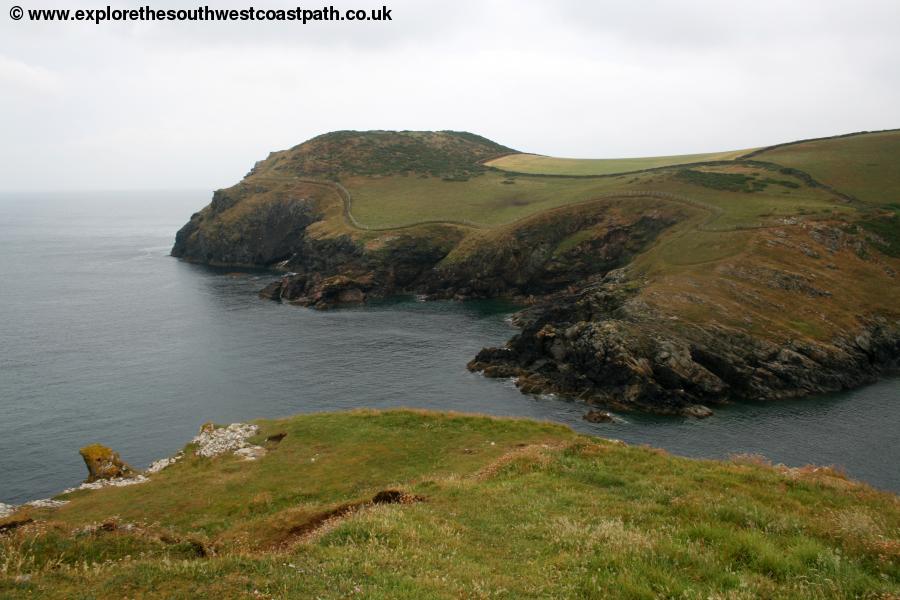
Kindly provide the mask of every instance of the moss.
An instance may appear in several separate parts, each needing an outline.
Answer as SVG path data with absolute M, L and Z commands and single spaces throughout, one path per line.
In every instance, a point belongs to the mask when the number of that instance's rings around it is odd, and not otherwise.
M 81 448 L 80 452 L 89 473 L 87 481 L 91 482 L 103 479 L 113 479 L 123 477 L 130 477 L 136 474 L 135 470 L 122 460 L 116 452 L 109 448 L 100 444 L 94 444 Z

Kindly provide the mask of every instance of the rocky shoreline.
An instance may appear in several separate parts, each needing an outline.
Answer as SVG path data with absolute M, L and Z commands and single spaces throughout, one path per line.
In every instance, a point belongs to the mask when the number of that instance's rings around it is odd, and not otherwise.
M 361 241 L 348 234 L 321 239 L 310 235 L 311 226 L 325 219 L 315 199 L 282 199 L 255 211 L 250 220 L 223 229 L 220 215 L 245 198 L 246 190 L 219 190 L 210 206 L 194 216 L 177 234 L 171 255 L 184 260 L 215 266 L 271 268 L 285 273 L 259 292 L 262 298 L 321 309 L 403 294 L 417 294 L 430 299 L 517 298 L 538 297 L 580 284 L 587 278 L 621 267 L 654 242 L 661 233 L 684 218 L 684 212 L 657 199 L 634 199 L 634 205 L 647 207 L 644 211 L 621 212 L 609 199 L 540 214 L 508 227 L 500 243 L 494 238 L 479 239 L 461 252 L 459 246 L 463 236 L 458 226 L 433 224 L 407 231 L 396 231 Z M 561 253 L 557 248 L 569 237 L 587 231 L 585 238 Z M 272 221 L 280 222 L 278 229 L 265 226 Z
M 524 393 L 555 393 L 622 410 L 643 410 L 658 413 L 702 417 L 712 414 L 708 407 L 733 401 L 773 401 L 851 389 L 874 381 L 882 374 L 900 366 L 900 322 L 874 316 L 866 326 L 827 342 L 794 339 L 778 344 L 719 324 L 706 326 L 684 325 L 646 306 L 637 295 L 637 288 L 624 269 L 610 273 L 575 293 L 561 293 L 548 298 L 517 316 L 523 329 L 502 348 L 484 348 L 467 367 L 488 377 L 512 378 Z
M 786 399 L 850 389 L 874 381 L 882 372 L 897 367 L 900 354 L 900 323 L 877 314 L 859 315 L 859 326 L 829 340 L 802 339 L 785 332 L 781 339 L 754 335 L 719 322 L 687 324 L 669 311 L 647 305 L 642 291 L 648 283 L 623 266 L 682 218 L 680 211 L 653 203 L 641 214 L 621 215 L 604 203 L 561 210 L 519 223 L 501 245 L 492 239 L 477 243 L 458 259 L 454 253 L 458 238 L 451 227 L 432 226 L 424 232 L 399 232 L 366 244 L 349 236 L 313 240 L 306 231 L 317 218 L 312 203 L 290 209 L 276 202 L 268 216 L 256 215 L 261 223 L 294 215 L 299 220 L 278 230 L 296 238 L 289 248 L 269 232 L 243 236 L 237 245 L 229 235 L 214 239 L 202 234 L 202 221 L 215 218 L 215 208 L 234 205 L 225 193 L 218 193 L 206 216 L 195 216 L 179 233 L 172 255 L 201 263 L 240 265 L 256 256 L 260 266 L 288 271 L 259 292 L 261 298 L 324 310 L 399 294 L 415 294 L 426 299 L 513 298 L 531 306 L 515 317 L 524 329 L 503 348 L 484 348 L 467 367 L 488 377 L 513 378 L 523 394 L 555 393 L 620 410 L 638 410 L 703 418 L 711 414 L 710 407 L 727 402 Z M 815 286 L 813 279 L 784 271 L 741 263 L 721 266 L 722 276 L 775 288 L 782 294 L 828 299 L 832 292 Z M 851 252 L 866 258 L 866 240 L 818 225 L 806 232 L 807 241 L 794 244 L 786 234 L 775 231 L 770 241 L 822 260 L 810 244 L 819 244 L 825 253 Z M 570 235 L 591 227 L 594 235 L 563 253 L 551 251 Z
M 150 477 L 184 458 L 184 451 L 155 461 L 144 471 L 136 470 L 122 460 L 115 451 L 99 444 L 93 444 L 79 450 L 88 471 L 88 478 L 78 486 L 65 489 L 55 496 L 64 495 L 83 490 L 94 490 L 109 487 L 122 487 L 150 482 Z M 257 460 L 267 453 L 267 448 L 251 444 L 247 441 L 260 431 L 257 425 L 242 423 L 233 423 L 227 426 L 218 426 L 212 423 L 205 423 L 191 442 L 195 455 L 210 458 L 231 453 L 245 461 Z M 22 509 L 55 509 L 66 505 L 68 500 L 53 497 L 29 501 L 19 505 L 0 503 L 0 519 L 6 519 Z M 267 445 L 275 445 L 282 440 L 284 435 L 266 439 Z M 21 522 L 14 520 L 5 525 L 11 528 Z M 25 517 L 21 524 L 30 522 L 30 517 Z

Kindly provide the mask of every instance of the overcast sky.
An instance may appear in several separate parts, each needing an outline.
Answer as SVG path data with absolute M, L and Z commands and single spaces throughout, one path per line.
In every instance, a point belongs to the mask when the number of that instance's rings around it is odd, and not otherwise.
M 473 131 L 520 150 L 560 156 L 609 157 L 687 153 L 740 148 L 853 131 L 900 127 L 900 0 L 759 0 L 741 3 L 718 0 L 649 1 L 523 0 L 385 1 L 392 10 L 392 22 L 327 23 L 39 23 L 8 18 L 14 2 L 27 8 L 128 6 L 193 7 L 195 3 L 152 0 L 141 2 L 9 0 L 0 13 L 0 190 L 209 189 L 235 184 L 260 158 L 321 133 L 339 129 L 452 129 Z M 276 8 L 296 5 L 272 0 L 208 1 L 211 6 Z M 369 8 L 377 4 L 360 0 L 334 3 L 339 8 Z

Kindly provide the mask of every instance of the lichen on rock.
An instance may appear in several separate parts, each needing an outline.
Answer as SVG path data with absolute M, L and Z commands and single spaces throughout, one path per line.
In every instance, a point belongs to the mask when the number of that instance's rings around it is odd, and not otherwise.
M 138 473 L 120 458 L 119 454 L 111 449 L 100 444 L 92 444 L 81 449 L 80 453 L 89 472 L 86 483 L 91 483 L 101 480 L 109 480 L 135 477 Z

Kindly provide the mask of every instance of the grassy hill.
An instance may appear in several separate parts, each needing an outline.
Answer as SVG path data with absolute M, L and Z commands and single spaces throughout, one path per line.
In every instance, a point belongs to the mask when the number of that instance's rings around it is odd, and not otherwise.
M 409 131 L 374 131 L 368 132 L 340 131 L 321 135 L 288 150 L 273 153 L 255 166 L 253 173 L 261 175 L 316 177 L 334 179 L 348 175 L 386 176 L 393 175 L 421 175 L 451 179 L 462 179 L 483 172 L 482 161 L 514 151 L 480 136 L 466 132 L 443 131 L 439 132 Z
M 593 597 L 598 598 L 893 598 L 900 593 L 900 506 L 896 497 L 853 482 L 831 469 L 770 467 L 761 457 L 739 457 L 727 462 L 681 459 L 654 449 L 578 435 L 561 426 L 531 421 L 399 410 L 321 414 L 258 422 L 261 431 L 252 442 L 268 445 L 268 455 L 249 463 L 231 455 L 203 459 L 188 445 L 184 459 L 139 485 L 71 493 L 57 510 L 31 509 L 12 518 L 32 517 L 35 521 L 0 535 L 0 598 L 495 598 Z M 279 443 L 263 441 L 275 434 L 285 434 Z
M 263 291 L 265 297 L 319 308 L 391 295 L 412 293 L 444 298 L 509 297 L 530 303 L 546 303 L 545 316 L 562 300 L 551 294 L 573 294 L 567 314 L 557 314 L 555 323 L 564 331 L 582 321 L 594 323 L 595 336 L 618 314 L 627 356 L 607 359 L 634 369 L 635 381 L 609 390 L 603 397 L 587 396 L 616 378 L 597 368 L 596 340 L 572 341 L 579 346 L 572 375 L 563 340 L 545 344 L 536 330 L 534 344 L 521 350 L 520 363 L 496 371 L 521 380 L 524 367 L 541 370 L 539 382 L 557 381 L 559 387 L 528 387 L 601 401 L 636 393 L 642 379 L 655 372 L 670 388 L 674 411 L 687 402 L 785 398 L 855 387 L 876 377 L 896 356 L 894 337 L 900 330 L 900 208 L 890 199 L 900 192 L 900 130 L 778 145 L 752 151 L 648 159 L 639 172 L 600 173 L 595 162 L 585 161 L 575 177 L 571 164 L 518 153 L 472 134 L 453 132 L 336 132 L 269 156 L 236 186 L 222 191 L 179 232 L 173 254 L 200 262 L 223 265 L 272 266 L 295 273 Z M 624 267 L 629 297 L 609 304 L 598 290 L 596 279 Z M 521 159 L 540 166 L 540 173 L 505 172 L 498 167 Z M 664 362 L 672 344 L 684 351 L 678 376 Z M 736 349 L 725 362 L 713 358 L 726 349 L 712 346 L 718 338 Z M 631 170 L 637 165 L 627 161 L 603 164 L 606 171 Z M 659 395 L 648 387 L 645 398 Z
M 781 145 L 751 153 L 751 158 L 771 162 L 805 171 L 817 179 L 868 204 L 900 208 L 900 130 L 887 131 L 819 139 Z
M 900 132 L 894 131 L 775 146 L 770 149 L 634 159 L 558 159 L 518 153 L 477 135 L 461 132 L 336 132 L 320 136 L 286 151 L 276 152 L 257 165 L 241 185 L 258 187 L 268 193 L 278 189 L 287 191 L 310 182 L 340 183 L 343 190 L 332 190 L 331 200 L 349 204 L 350 229 L 381 230 L 435 222 L 459 223 L 481 228 L 505 224 L 544 210 L 616 195 L 656 192 L 682 196 L 714 210 L 722 227 L 733 228 L 770 224 L 782 216 L 810 214 L 853 213 L 848 197 L 894 209 L 900 185 L 898 162 L 900 154 Z M 329 231 L 346 232 L 339 222 L 330 224 Z

